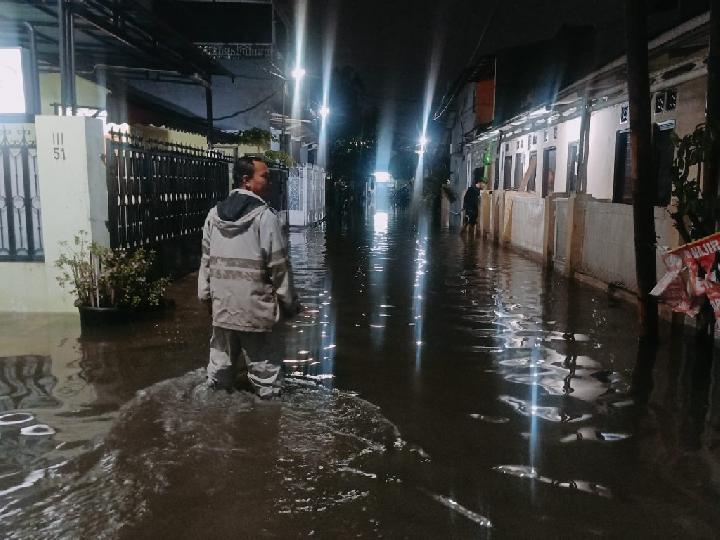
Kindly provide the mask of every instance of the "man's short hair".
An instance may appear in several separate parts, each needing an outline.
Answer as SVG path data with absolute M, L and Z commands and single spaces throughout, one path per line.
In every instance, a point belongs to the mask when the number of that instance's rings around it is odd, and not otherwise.
M 243 176 L 252 177 L 254 173 L 255 162 L 264 162 L 263 158 L 252 156 L 244 156 L 236 160 L 233 170 L 233 185 L 235 189 L 242 187 Z

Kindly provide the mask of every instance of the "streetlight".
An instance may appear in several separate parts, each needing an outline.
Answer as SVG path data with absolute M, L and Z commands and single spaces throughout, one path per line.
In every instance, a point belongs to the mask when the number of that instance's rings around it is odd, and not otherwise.
M 419 140 L 419 144 L 420 148 L 418 152 L 420 155 L 424 154 L 425 152 L 426 147 L 429 142 L 429 139 L 424 135 L 422 135 Z
M 288 91 L 287 84 L 287 79 L 285 79 L 283 84 L 282 109 L 282 117 L 281 140 L 280 147 L 281 151 L 290 152 L 286 144 L 286 107 L 285 102 Z M 301 81 L 304 77 L 306 73 L 305 69 L 298 64 L 292 70 L 290 74 L 295 81 L 295 96 L 298 96 Z
M 305 69 L 299 66 L 297 66 L 292 70 L 291 75 L 296 81 L 300 81 L 305 75 L 306 73 Z

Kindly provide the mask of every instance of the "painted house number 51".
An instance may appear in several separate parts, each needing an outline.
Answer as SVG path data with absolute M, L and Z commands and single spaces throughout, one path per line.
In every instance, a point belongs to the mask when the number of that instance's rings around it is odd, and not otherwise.
M 66 160 L 66 157 L 64 145 L 64 132 L 53 132 L 52 136 L 53 144 L 53 148 L 52 148 L 54 160 Z

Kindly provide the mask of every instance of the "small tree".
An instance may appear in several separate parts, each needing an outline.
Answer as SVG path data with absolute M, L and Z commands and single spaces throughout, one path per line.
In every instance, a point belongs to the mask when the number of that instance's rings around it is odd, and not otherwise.
M 717 196 L 712 200 L 708 197 L 703 196 L 700 183 L 703 170 L 703 164 L 707 162 L 708 154 L 711 150 L 711 139 L 707 133 L 705 125 L 700 125 L 691 133 L 681 138 L 674 136 L 674 142 L 676 153 L 673 164 L 673 182 L 674 210 L 670 211 L 676 228 L 686 244 L 714 233 L 720 207 Z M 712 345 L 711 340 L 707 340 L 714 332 L 714 312 L 707 298 L 703 303 L 696 321 L 697 339 L 706 340 Z
M 718 207 L 717 200 L 710 204 L 708 199 L 701 196 L 700 180 L 702 176 L 703 165 L 706 161 L 709 148 L 709 141 L 704 124 L 700 124 L 692 133 L 680 138 L 674 134 L 675 157 L 673 163 L 673 181 L 674 209 L 671 213 L 675 226 L 684 242 L 688 243 L 697 240 L 713 233 L 718 215 Z

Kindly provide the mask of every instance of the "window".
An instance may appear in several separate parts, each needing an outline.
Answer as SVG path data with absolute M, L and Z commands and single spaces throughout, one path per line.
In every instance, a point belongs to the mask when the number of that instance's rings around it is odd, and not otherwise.
M 505 143 L 505 151 L 506 153 L 510 151 L 510 145 L 509 143 Z
M 553 129 L 553 138 L 556 139 L 558 138 L 558 128 L 556 125 Z
M 549 139 L 547 130 L 544 130 L 543 134 L 544 142 L 548 142 Z
M 520 187 L 522 182 L 524 169 L 524 153 L 517 153 L 515 157 L 515 169 L 513 177 L 513 189 L 518 190 Z
M 621 106 L 620 115 L 620 123 L 624 123 L 628 121 L 629 117 L 629 106 L 630 105 L 626 104 Z
M 534 134 L 532 136 L 532 144 L 535 145 L 537 144 L 537 136 L 538 135 Z
M 528 149 L 533 143 L 533 137 L 530 133 L 530 135 L 528 135 Z
M 552 147 L 544 150 L 543 157 L 542 188 L 542 196 L 544 197 L 554 192 L 554 186 L 556 166 L 556 148 Z
M 655 108 L 654 110 L 655 114 L 659 114 L 675 110 L 677 103 L 677 91 L 674 89 L 668 89 L 655 93 Z

